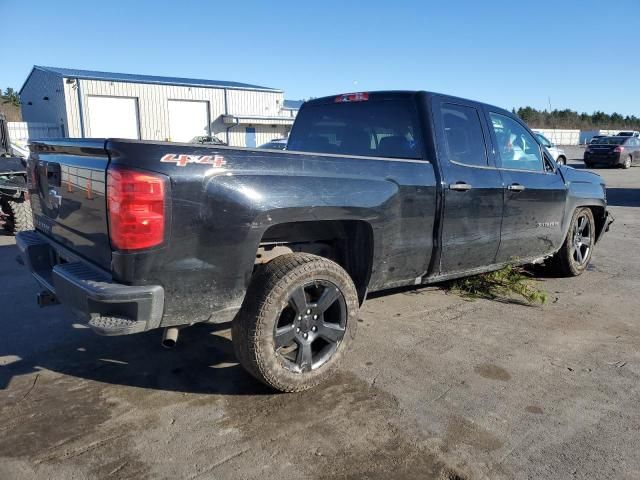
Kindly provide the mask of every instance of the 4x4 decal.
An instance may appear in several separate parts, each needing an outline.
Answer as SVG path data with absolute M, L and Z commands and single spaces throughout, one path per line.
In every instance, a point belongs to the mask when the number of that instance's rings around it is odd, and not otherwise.
M 215 168 L 220 168 L 226 164 L 226 161 L 222 155 L 197 155 L 175 154 L 167 154 L 162 157 L 160 161 L 166 163 L 176 163 L 177 166 L 184 167 L 189 163 L 204 164 L 211 165 Z

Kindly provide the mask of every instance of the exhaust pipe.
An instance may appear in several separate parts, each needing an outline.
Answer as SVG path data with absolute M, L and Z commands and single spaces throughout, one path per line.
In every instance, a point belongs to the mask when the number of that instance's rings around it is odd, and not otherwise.
M 164 329 L 162 340 L 162 346 L 168 349 L 175 347 L 178 339 L 179 331 L 179 327 L 168 327 Z
M 47 290 L 43 290 L 37 294 L 37 303 L 41 308 L 46 306 L 57 305 L 59 302 L 56 296 Z

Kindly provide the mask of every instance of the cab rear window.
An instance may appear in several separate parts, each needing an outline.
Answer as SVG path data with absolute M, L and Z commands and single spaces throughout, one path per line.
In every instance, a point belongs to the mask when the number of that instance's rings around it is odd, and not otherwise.
M 288 150 L 319 153 L 377 157 L 417 159 L 421 157 L 421 152 L 417 116 L 413 103 L 408 100 L 384 100 L 382 101 L 367 101 L 326 104 L 307 104 L 298 115 L 289 139 Z

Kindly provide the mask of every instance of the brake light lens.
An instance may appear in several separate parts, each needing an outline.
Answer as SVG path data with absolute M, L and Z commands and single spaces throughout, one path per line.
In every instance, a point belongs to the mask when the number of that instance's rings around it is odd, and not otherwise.
M 354 93 L 343 94 L 335 97 L 335 103 L 346 103 L 364 101 L 369 101 L 369 92 L 358 92 Z
M 621 146 L 617 146 L 614 150 L 615 153 L 620 153 L 624 151 L 624 147 Z
M 110 168 L 107 172 L 107 204 L 109 223 L 109 231 L 111 243 L 114 248 L 120 250 L 136 250 L 148 248 L 159 245 L 164 241 L 165 225 L 165 205 L 166 183 L 164 176 L 117 168 Z

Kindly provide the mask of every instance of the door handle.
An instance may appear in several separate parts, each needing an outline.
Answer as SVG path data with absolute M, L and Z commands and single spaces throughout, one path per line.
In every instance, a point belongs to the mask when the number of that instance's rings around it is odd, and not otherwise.
M 448 185 L 450 190 L 461 191 L 467 191 L 471 189 L 472 189 L 472 185 L 469 184 L 464 182 L 459 182 Z
M 520 192 L 525 190 L 525 187 L 522 185 L 515 183 L 508 186 L 508 190 L 516 192 Z

